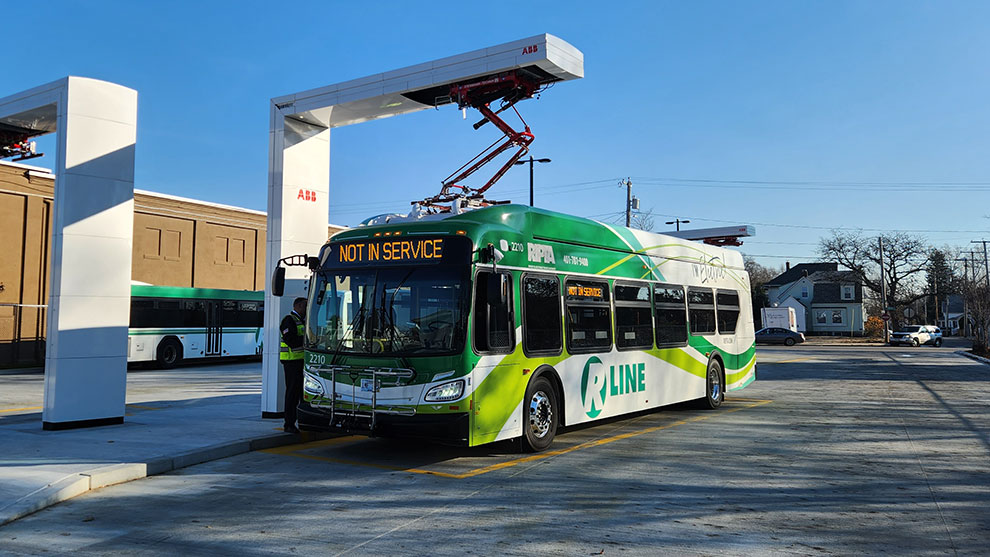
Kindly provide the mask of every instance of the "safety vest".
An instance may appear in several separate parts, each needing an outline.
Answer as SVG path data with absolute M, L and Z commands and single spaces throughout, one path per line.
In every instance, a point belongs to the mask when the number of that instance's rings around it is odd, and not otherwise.
M 302 346 L 294 350 L 288 346 L 280 334 L 280 350 L 279 359 L 282 361 L 303 360 L 304 356 L 304 350 Z M 298 336 L 302 337 L 305 335 L 304 324 L 300 317 L 293 312 L 290 316 L 296 324 Z

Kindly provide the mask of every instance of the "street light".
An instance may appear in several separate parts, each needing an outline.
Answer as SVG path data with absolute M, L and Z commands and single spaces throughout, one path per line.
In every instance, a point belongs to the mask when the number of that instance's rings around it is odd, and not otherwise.
M 530 207 L 534 206 L 534 174 L 533 167 L 534 163 L 550 163 L 551 159 L 547 158 L 535 159 L 531 156 L 527 159 L 521 160 L 514 163 L 516 165 L 530 164 Z
M 676 230 L 679 231 L 680 229 L 680 224 L 686 224 L 691 222 L 690 220 L 686 220 L 676 219 L 672 221 L 668 221 L 664 224 L 670 225 L 671 224 L 676 224 Z

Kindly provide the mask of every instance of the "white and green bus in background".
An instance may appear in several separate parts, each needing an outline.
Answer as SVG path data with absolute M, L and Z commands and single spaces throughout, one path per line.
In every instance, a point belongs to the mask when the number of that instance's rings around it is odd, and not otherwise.
M 456 214 L 370 219 L 365 225 L 336 234 L 309 263 L 313 273 L 309 290 L 304 388 L 299 424 L 303 429 L 365 432 L 378 435 L 421 436 L 472 446 L 518 437 L 530 451 L 548 448 L 559 426 L 570 426 L 692 400 L 711 410 L 720 407 L 726 393 L 743 388 L 755 379 L 755 343 L 749 279 L 739 252 L 519 205 L 499 205 Z
M 184 360 L 200 358 L 260 357 L 262 350 L 264 292 L 137 285 L 131 285 L 131 309 L 128 336 L 128 362 L 155 362 L 159 367 L 170 368 Z

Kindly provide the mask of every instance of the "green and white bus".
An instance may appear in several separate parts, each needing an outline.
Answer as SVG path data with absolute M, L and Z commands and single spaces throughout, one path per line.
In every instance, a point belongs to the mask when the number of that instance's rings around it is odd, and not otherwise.
M 264 292 L 137 285 L 132 285 L 130 322 L 128 333 L 128 362 L 155 362 L 159 367 L 170 368 L 184 360 L 199 358 L 259 357 L 262 351 Z
M 321 250 L 309 288 L 304 398 L 300 408 L 300 427 L 311 430 L 345 430 L 404 436 L 423 436 L 471 446 L 520 437 L 529 450 L 542 450 L 550 445 L 558 428 L 692 400 L 714 410 L 722 404 L 726 391 L 740 390 L 755 379 L 755 343 L 749 280 L 739 252 L 519 205 L 500 205 L 456 214 L 390 220 L 337 233 Z

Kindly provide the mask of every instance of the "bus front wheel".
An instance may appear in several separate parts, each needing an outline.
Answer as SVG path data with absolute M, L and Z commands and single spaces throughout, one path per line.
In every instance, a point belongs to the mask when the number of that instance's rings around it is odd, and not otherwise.
M 168 369 L 172 368 L 180 362 L 182 358 L 182 346 L 180 342 L 173 338 L 167 338 L 160 341 L 157 351 L 157 361 L 159 368 Z
M 524 432 L 524 448 L 531 452 L 538 452 L 544 450 L 550 446 L 554 438 L 559 421 L 557 397 L 555 389 L 549 380 L 541 376 L 531 381 L 527 387 L 523 410 L 524 416 L 523 426 Z
M 719 360 L 713 358 L 708 365 L 706 376 L 706 396 L 699 400 L 701 408 L 706 409 L 715 409 L 719 408 L 724 400 L 725 380 L 723 369 Z

